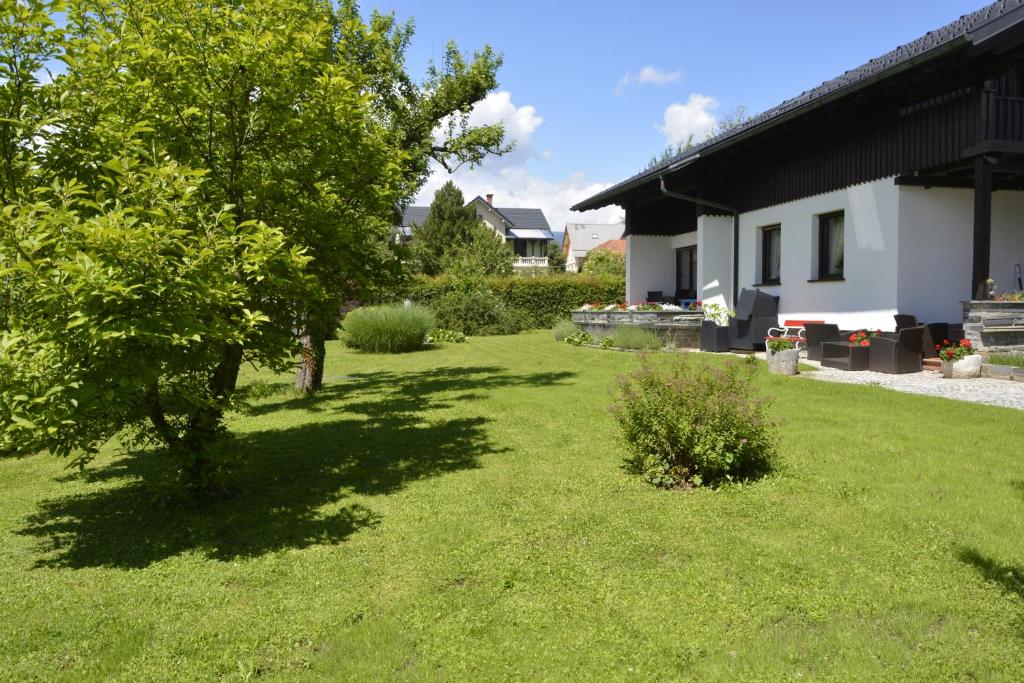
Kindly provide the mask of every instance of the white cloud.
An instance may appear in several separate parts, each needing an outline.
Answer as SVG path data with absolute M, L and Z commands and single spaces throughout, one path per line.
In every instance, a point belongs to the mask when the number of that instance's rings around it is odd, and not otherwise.
M 527 162 L 542 166 L 553 155 L 549 149 L 534 151 L 533 136 L 544 120 L 532 105 L 516 106 L 509 92 L 501 91 L 488 96 L 478 104 L 469 117 L 472 125 L 483 125 L 501 121 L 505 124 L 506 140 L 516 142 L 516 149 L 510 154 L 485 160 L 483 165 L 474 169 L 461 168 L 452 176 L 435 164 L 434 172 L 415 200 L 417 205 L 429 205 L 436 190 L 448 180 L 453 180 L 467 199 L 493 193 L 496 206 L 541 208 L 554 232 L 561 232 L 567 222 L 617 222 L 624 214 L 617 205 L 583 213 L 570 212 L 569 207 L 609 187 L 613 183 L 592 181 L 582 171 L 557 180 L 551 180 L 534 175 L 527 166 Z
M 686 142 L 692 134 L 694 143 L 701 142 L 713 133 L 717 123 L 717 119 L 713 112 L 720 105 L 715 98 L 697 93 L 691 93 L 686 103 L 675 103 L 668 106 L 664 113 L 664 124 L 657 127 L 665 136 L 667 144 L 674 146 Z
M 619 81 L 615 90 L 616 95 L 621 94 L 625 88 L 635 85 L 654 85 L 661 86 L 681 80 L 683 75 L 681 71 L 667 71 L 661 70 L 651 65 L 646 65 L 638 73 L 627 73 Z

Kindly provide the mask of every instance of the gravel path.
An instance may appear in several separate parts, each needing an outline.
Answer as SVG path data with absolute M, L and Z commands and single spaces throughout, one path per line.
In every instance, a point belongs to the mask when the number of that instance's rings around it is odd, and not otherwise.
M 819 371 L 803 373 L 803 376 L 822 381 L 879 386 L 896 391 L 1024 410 L 1024 383 L 1020 382 L 983 378 L 963 380 L 943 379 L 940 373 L 932 371 L 898 375 L 864 371 L 846 371 L 829 368 L 821 368 L 817 362 L 801 359 L 801 363 L 820 367 Z

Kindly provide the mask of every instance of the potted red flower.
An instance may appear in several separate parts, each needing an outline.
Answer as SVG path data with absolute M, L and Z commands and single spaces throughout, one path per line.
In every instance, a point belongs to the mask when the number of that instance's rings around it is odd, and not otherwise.
M 936 350 L 942 365 L 943 378 L 965 379 L 974 378 L 980 376 L 983 359 L 981 355 L 977 354 L 970 340 L 966 339 L 955 341 L 944 339 L 941 344 L 936 344 Z
M 853 344 L 864 347 L 869 347 L 871 343 L 870 341 L 871 337 L 881 334 L 880 329 L 874 332 L 870 332 L 866 330 L 857 330 L 849 335 L 848 341 Z

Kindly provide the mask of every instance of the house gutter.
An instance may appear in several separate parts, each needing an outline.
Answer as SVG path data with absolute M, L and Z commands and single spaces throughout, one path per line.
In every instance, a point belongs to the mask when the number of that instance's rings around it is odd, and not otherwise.
M 738 252 L 739 230 L 739 211 L 733 207 L 727 205 L 693 196 L 672 191 L 667 188 L 664 174 L 658 176 L 660 192 L 667 197 L 685 201 L 730 213 L 733 218 L 732 257 L 732 305 L 734 309 L 738 300 L 738 276 L 739 256 Z M 677 163 L 689 162 L 690 158 Z M 664 171 L 669 172 L 670 167 Z

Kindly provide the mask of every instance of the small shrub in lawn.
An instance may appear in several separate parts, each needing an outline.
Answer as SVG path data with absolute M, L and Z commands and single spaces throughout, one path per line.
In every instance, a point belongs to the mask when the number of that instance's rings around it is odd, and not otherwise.
M 427 343 L 437 344 L 454 343 L 462 343 L 466 342 L 466 335 L 461 332 L 442 328 L 439 328 L 430 333 L 426 340 Z
M 668 364 L 643 361 L 640 369 L 620 380 L 620 392 L 612 408 L 627 450 L 627 469 L 655 485 L 667 488 L 712 485 L 755 478 L 769 471 L 775 455 L 774 425 L 767 416 L 764 401 L 756 396 L 749 380 L 755 368 L 731 360 L 722 366 L 690 360 L 683 354 Z
M 594 338 L 590 333 L 579 331 L 563 339 L 566 343 L 575 346 L 580 346 L 594 343 Z
M 554 339 L 559 342 L 563 341 L 568 337 L 580 331 L 576 325 L 570 321 L 561 321 L 554 326 L 553 333 Z
M 367 352 L 378 353 L 397 353 L 410 351 L 422 348 L 429 332 L 436 327 L 435 317 L 429 309 L 417 306 L 390 305 L 372 308 L 363 308 L 350 312 L 345 318 L 343 324 L 344 339 L 347 346 Z
M 610 349 L 615 348 L 616 344 L 615 339 L 611 336 L 601 339 L 600 344 L 601 348 L 606 349 Z
M 623 326 L 617 328 L 612 335 L 614 342 L 614 346 L 624 349 L 639 350 L 654 350 L 661 349 L 664 345 L 660 337 L 652 330 L 647 328 L 627 326 Z

